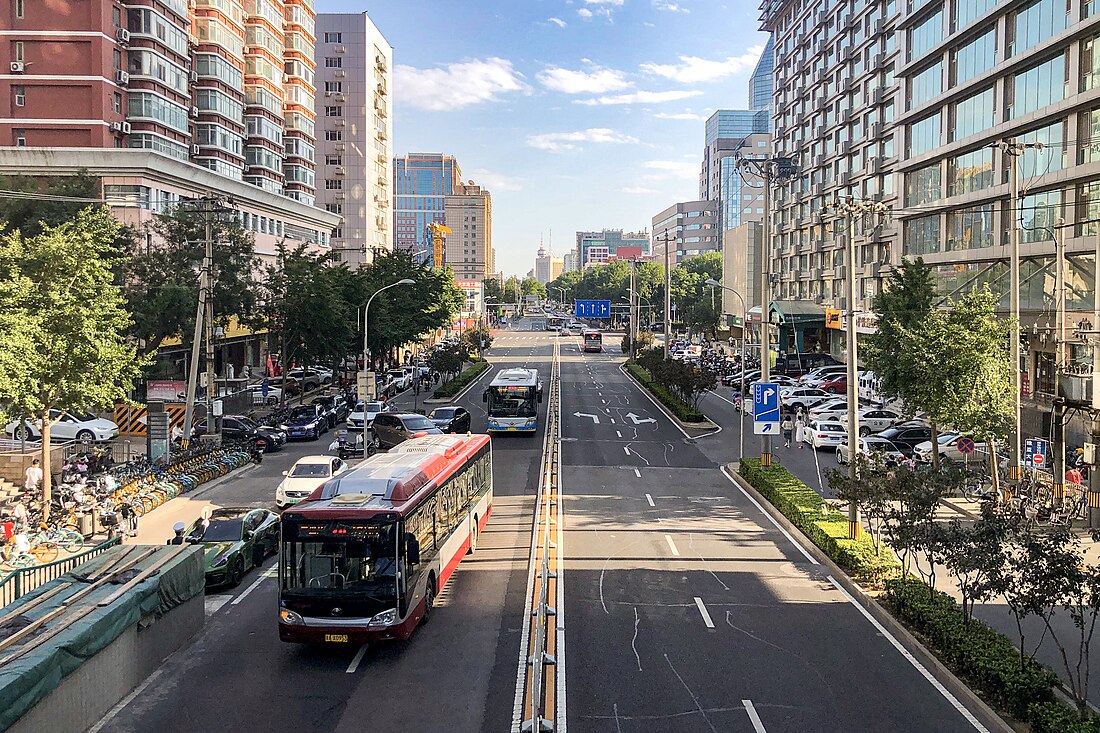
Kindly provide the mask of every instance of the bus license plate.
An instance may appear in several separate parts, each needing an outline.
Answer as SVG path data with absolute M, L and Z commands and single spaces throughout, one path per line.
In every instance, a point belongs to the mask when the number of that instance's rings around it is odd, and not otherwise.
M 324 642 L 348 643 L 348 635 L 344 634 L 324 634 Z

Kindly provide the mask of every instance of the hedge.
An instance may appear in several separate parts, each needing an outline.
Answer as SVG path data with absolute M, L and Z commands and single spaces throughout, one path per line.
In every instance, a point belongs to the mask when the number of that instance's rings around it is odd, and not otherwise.
M 626 367 L 632 376 L 643 385 L 646 389 L 679 418 L 682 422 L 702 422 L 706 420 L 705 415 L 684 402 L 661 385 L 656 382 L 648 371 L 638 364 L 633 362 L 627 362 Z
M 475 362 L 453 379 L 437 388 L 432 395 L 433 399 L 451 398 L 489 369 L 490 364 L 486 361 L 482 360 Z
M 889 548 L 883 547 L 877 553 L 870 536 L 865 534 L 858 540 L 849 540 L 847 515 L 832 510 L 823 515 L 822 508 L 824 501 L 820 495 L 780 466 L 761 468 L 759 459 L 742 458 L 739 472 L 749 483 L 794 524 L 819 548 L 851 576 L 864 583 L 879 586 L 889 575 L 899 575 L 900 565 Z
M 1075 709 L 1061 702 L 1033 703 L 1028 710 L 1028 720 L 1031 725 L 1031 733 L 1100 733 L 1100 719 L 1093 718 L 1086 721 L 1081 721 Z

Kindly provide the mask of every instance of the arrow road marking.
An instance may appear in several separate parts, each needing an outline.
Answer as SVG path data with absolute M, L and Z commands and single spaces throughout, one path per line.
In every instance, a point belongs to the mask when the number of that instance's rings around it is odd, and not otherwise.
M 576 412 L 574 414 L 575 417 L 584 417 L 591 418 L 595 424 L 599 424 L 600 422 L 598 415 Z
M 628 418 L 636 425 L 646 423 L 656 423 L 657 421 L 652 418 L 640 418 L 635 413 L 630 412 L 625 416 Z

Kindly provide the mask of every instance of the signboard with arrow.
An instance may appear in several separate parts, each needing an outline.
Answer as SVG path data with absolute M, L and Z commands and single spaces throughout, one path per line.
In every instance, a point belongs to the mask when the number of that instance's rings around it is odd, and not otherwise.
M 757 382 L 753 384 L 753 406 L 754 434 L 761 435 L 775 435 L 779 433 L 780 419 L 780 407 L 779 386 L 772 383 Z

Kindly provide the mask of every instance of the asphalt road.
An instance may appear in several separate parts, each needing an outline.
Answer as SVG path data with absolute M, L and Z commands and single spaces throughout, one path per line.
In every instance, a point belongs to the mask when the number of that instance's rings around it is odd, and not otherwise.
M 277 588 L 273 557 L 261 572 L 251 571 L 237 590 L 207 596 L 207 625 L 191 645 L 171 657 L 122 707 L 100 723 L 99 731 L 143 733 L 154 730 L 214 733 L 220 731 L 460 731 L 506 730 L 511 722 L 533 508 L 542 443 L 540 435 L 494 439 L 495 507 L 475 555 L 465 559 L 438 599 L 432 623 L 421 628 L 406 642 L 374 647 L 358 656 L 358 649 L 310 648 L 284 644 L 277 639 Z M 262 465 L 237 480 L 229 480 L 202 498 L 220 504 L 273 506 L 275 488 L 283 472 L 298 456 L 328 451 L 329 435 L 316 443 L 294 444 L 286 451 L 266 456 Z M 549 369 L 552 333 L 516 331 L 523 323 L 500 338 L 489 356 L 495 367 L 525 364 L 540 369 Z M 473 412 L 473 431 L 485 430 L 485 415 L 478 383 L 459 402 Z M 412 405 L 411 393 L 398 398 L 397 406 Z M 486 384 L 495 368 L 482 379 Z
M 737 451 L 737 434 L 728 427 L 710 437 L 688 438 L 618 370 L 619 359 L 565 348 L 562 361 L 563 426 L 564 566 L 566 650 L 567 724 L 572 733 L 764 731 L 972 731 L 976 728 L 863 616 L 858 608 L 718 468 Z M 813 461 L 806 450 L 793 449 L 800 458 Z

